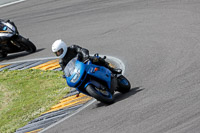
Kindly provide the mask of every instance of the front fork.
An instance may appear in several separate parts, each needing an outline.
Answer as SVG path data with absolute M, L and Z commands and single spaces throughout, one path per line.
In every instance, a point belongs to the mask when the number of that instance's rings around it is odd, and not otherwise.
M 110 88 L 111 92 L 115 93 L 113 92 L 115 91 L 119 88 L 118 83 L 118 77 L 122 74 L 112 74 L 111 79 L 111 90 Z
M 16 35 L 12 37 L 10 41 L 11 43 L 12 44 L 17 47 L 20 48 L 21 48 L 20 44 L 16 41 L 19 35 Z

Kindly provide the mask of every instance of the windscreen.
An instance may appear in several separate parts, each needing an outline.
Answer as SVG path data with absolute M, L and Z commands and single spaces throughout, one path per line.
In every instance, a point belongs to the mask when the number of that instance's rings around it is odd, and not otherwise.
M 73 73 L 75 69 L 75 65 L 77 58 L 73 58 L 73 59 L 69 61 L 69 62 L 66 66 L 64 70 L 65 75 L 66 77 L 70 77 Z

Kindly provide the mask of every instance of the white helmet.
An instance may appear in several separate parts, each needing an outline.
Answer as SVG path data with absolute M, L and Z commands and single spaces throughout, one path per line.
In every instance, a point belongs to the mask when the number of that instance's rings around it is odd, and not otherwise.
M 66 55 L 67 51 L 67 46 L 65 42 L 64 42 L 60 39 L 61 40 L 56 40 L 52 45 L 52 53 L 53 51 L 56 55 L 57 56 L 60 58 L 62 58 Z

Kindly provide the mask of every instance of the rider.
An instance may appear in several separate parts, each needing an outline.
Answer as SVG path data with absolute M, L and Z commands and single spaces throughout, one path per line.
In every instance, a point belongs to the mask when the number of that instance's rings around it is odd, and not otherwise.
M 104 66 L 106 67 L 114 73 L 120 73 L 117 70 L 109 66 L 109 63 L 107 62 L 102 58 L 97 58 L 89 56 L 89 52 L 88 50 L 77 45 L 73 45 L 68 47 L 65 42 L 64 42 L 61 40 L 56 40 L 52 45 L 52 53 L 53 51 L 56 55 L 56 56 L 60 58 L 60 59 L 59 63 L 63 71 L 65 67 L 69 61 L 75 57 L 77 57 L 79 61 L 84 62 L 85 60 L 89 59 L 93 62 L 92 63 L 99 65 Z

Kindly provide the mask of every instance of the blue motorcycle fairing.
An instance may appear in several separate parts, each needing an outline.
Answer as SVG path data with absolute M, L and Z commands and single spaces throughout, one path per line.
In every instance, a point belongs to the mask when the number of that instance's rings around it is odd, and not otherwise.
M 111 71 L 108 69 L 102 66 L 98 66 L 93 64 L 90 64 L 90 68 L 88 69 L 87 74 L 88 74 L 101 80 L 106 81 L 106 82 L 107 83 L 109 90 L 111 86 L 110 82 L 111 84 Z M 96 70 L 95 72 L 95 68 L 98 68 L 97 72 Z
M 74 87 L 78 85 L 81 80 L 84 81 L 84 79 L 81 79 L 84 74 L 84 72 L 87 66 L 83 63 L 77 60 L 75 66 L 75 71 L 70 77 L 66 77 L 67 83 L 70 87 Z M 72 82 L 73 78 L 75 81 L 76 82 Z M 76 78 L 78 79 L 75 79 Z
M 106 82 L 107 84 L 108 89 L 112 88 L 111 87 L 111 71 L 108 69 L 102 66 L 95 65 L 90 62 L 90 61 L 85 64 L 77 60 L 76 59 L 75 68 L 75 69 L 72 75 L 68 77 L 66 77 L 66 79 L 68 86 L 73 87 L 75 87 L 77 91 L 78 91 L 87 95 L 89 95 L 83 90 L 90 84 L 91 84 L 97 87 L 97 88 L 101 88 L 101 83 L 98 82 L 94 80 L 93 79 L 92 77 L 94 77 Z M 86 84 L 81 89 L 80 87 L 84 81 L 85 81 L 88 76 L 90 77 Z M 78 78 L 74 81 L 76 82 L 72 82 L 73 78 Z M 97 72 L 96 70 L 95 72 L 95 68 L 98 68 Z M 76 75 L 78 74 L 79 76 Z

